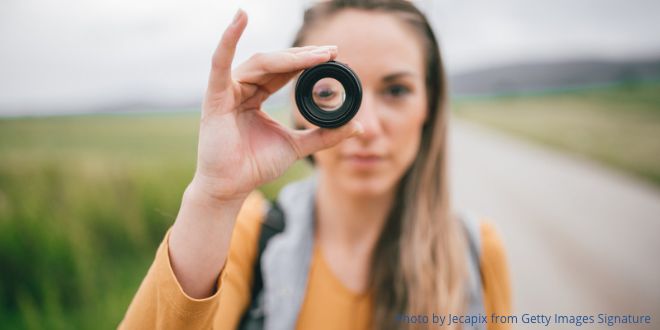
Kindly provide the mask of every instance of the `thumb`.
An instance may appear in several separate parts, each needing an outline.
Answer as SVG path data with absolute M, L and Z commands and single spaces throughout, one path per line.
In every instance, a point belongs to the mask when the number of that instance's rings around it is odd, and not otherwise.
M 336 128 L 316 128 L 299 131 L 293 131 L 291 134 L 293 138 L 294 147 L 298 154 L 298 158 L 303 158 L 313 153 L 336 145 L 345 139 L 362 134 L 364 129 L 360 123 L 356 121 L 351 121 L 343 126 Z

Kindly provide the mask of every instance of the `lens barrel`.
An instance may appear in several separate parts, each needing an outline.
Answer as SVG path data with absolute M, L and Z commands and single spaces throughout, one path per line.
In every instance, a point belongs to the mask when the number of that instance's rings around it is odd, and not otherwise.
M 299 110 L 304 118 L 311 123 L 317 126 L 327 128 L 335 128 L 344 125 L 354 117 L 360 107 L 362 96 L 362 88 L 360 80 L 354 72 L 346 65 L 342 63 L 334 61 L 330 61 L 307 69 L 300 75 L 295 87 L 295 99 Z M 342 104 L 336 110 L 328 111 L 322 109 L 315 102 L 313 96 L 313 89 L 316 83 L 323 78 L 333 78 L 340 82 L 344 89 L 345 97 Z

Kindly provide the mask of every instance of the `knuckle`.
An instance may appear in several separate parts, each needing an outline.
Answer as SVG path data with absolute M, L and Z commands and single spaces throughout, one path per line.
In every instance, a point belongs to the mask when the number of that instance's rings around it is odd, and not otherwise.
M 265 60 L 266 54 L 262 52 L 259 52 L 252 54 L 249 60 L 258 64 L 260 64 Z
M 301 59 L 301 56 L 299 54 L 291 53 L 283 53 L 283 61 L 286 61 L 287 64 L 294 64 Z
M 319 139 L 321 143 L 321 147 L 324 148 L 331 146 L 332 139 L 332 136 L 330 136 L 330 131 L 325 129 L 321 129 L 320 131 L 319 129 Z
M 295 143 L 293 143 L 292 146 L 293 151 L 297 160 L 301 159 L 305 157 L 305 153 L 299 145 Z
M 211 63 L 212 69 L 217 70 L 224 68 L 224 65 L 223 60 L 219 54 L 214 54 L 211 60 Z

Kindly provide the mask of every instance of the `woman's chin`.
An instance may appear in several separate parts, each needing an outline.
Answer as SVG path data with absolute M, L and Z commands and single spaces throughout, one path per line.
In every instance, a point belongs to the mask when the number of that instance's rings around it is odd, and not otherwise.
M 392 186 L 387 179 L 380 176 L 356 177 L 352 176 L 342 180 L 343 190 L 345 193 L 357 198 L 365 198 L 381 196 L 390 192 L 392 188 Z

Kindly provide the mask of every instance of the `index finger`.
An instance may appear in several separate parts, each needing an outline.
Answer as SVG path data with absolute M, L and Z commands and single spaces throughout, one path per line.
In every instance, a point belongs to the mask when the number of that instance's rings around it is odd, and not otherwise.
M 238 9 L 231 24 L 226 28 L 220 41 L 212 57 L 212 64 L 208 87 L 208 92 L 212 93 L 221 91 L 231 84 L 231 67 L 237 44 L 247 24 L 247 15 L 242 9 Z
M 281 51 L 269 53 L 261 53 L 255 56 L 238 66 L 234 72 L 234 79 L 242 83 L 246 83 L 260 86 L 270 93 L 273 93 L 284 85 L 294 76 L 304 69 L 335 59 L 337 55 L 337 46 L 315 46 L 298 52 L 286 51 Z

